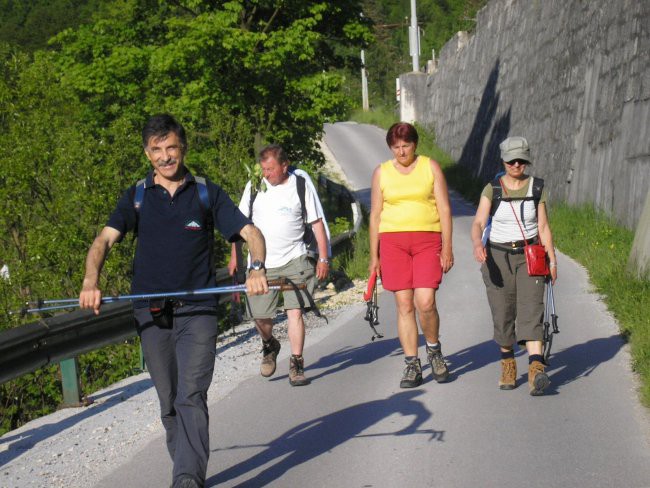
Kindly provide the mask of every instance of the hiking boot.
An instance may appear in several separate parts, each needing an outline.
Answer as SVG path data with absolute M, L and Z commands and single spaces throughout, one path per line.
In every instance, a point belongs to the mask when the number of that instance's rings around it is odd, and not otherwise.
M 416 358 L 410 361 L 405 360 L 406 366 L 404 370 L 402 378 L 400 382 L 400 388 L 413 388 L 421 385 L 423 381 L 422 374 L 421 364 L 419 358 Z
M 511 390 L 515 388 L 516 384 L 517 371 L 517 367 L 516 362 L 514 358 L 501 359 L 501 374 L 498 385 L 501 390 Z
M 260 372 L 263 377 L 269 377 L 274 374 L 276 367 L 276 360 L 281 347 L 281 346 L 278 340 L 272 336 L 268 341 L 263 341 L 263 348 L 262 353 L 263 355 L 260 368 Z
M 304 376 L 304 360 L 302 356 L 291 355 L 290 359 L 289 380 L 291 386 L 303 386 L 308 384 L 311 382 Z
M 533 361 L 529 366 L 528 380 L 530 395 L 535 396 L 543 395 L 543 390 L 550 385 L 550 380 L 548 376 L 545 372 L 545 367 L 543 363 L 539 361 Z
M 441 383 L 447 381 L 449 375 L 449 371 L 441 351 L 441 347 L 436 348 L 432 348 L 427 345 L 426 349 L 428 360 L 431 366 L 433 378 L 434 378 L 436 382 Z

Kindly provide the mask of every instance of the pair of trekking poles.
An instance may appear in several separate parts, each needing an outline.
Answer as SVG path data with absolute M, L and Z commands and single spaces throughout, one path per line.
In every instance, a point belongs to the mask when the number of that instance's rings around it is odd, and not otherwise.
M 214 295 L 232 293 L 246 293 L 246 285 L 235 285 L 169 292 L 149 293 L 113 296 L 103 297 L 100 304 L 104 304 L 125 301 L 131 301 L 146 300 L 168 298 L 177 298 L 189 296 Z M 30 313 L 40 313 L 79 307 L 79 298 L 65 298 L 63 299 L 50 299 L 27 302 L 23 308 L 18 311 L 10 312 L 11 314 L 24 316 Z M 305 284 L 295 284 L 286 279 L 268 280 L 269 290 L 276 290 L 287 291 L 305 288 Z
M 231 285 L 227 286 L 169 292 L 137 294 L 103 297 L 100 303 L 104 304 L 125 301 L 147 300 L 165 298 L 177 298 L 187 296 L 212 295 L 232 293 L 246 293 L 246 285 Z M 552 283 L 547 278 L 545 305 L 543 324 L 544 328 L 543 335 L 543 353 L 544 361 L 547 365 L 553 339 L 553 335 L 559 333 Z M 374 327 L 379 324 L 378 305 L 377 275 L 374 271 L 369 278 L 366 291 L 364 297 L 367 307 L 364 319 L 368 322 L 373 332 L 371 341 L 385 337 Z M 40 313 L 79 307 L 79 298 L 66 298 L 64 299 L 50 299 L 28 302 L 21 310 L 10 313 L 24 315 L 31 313 Z M 285 279 L 269 280 L 269 289 L 285 291 L 305 288 L 304 284 L 297 285 Z

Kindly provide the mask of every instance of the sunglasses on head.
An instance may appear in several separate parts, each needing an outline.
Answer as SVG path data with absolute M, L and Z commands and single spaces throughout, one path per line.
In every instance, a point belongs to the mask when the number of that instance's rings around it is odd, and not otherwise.
M 517 159 L 509 161 L 505 161 L 506 164 L 510 166 L 512 166 L 516 163 L 519 163 L 519 165 L 525 165 L 529 164 L 529 162 L 525 160 Z

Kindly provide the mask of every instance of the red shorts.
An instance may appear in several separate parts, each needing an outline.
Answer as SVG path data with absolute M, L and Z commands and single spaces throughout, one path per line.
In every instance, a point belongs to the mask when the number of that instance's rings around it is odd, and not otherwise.
M 420 288 L 428 288 L 437 289 L 442 280 L 442 268 L 440 260 L 442 245 L 441 232 L 388 232 L 390 233 L 379 233 L 381 278 L 383 287 L 390 291 Z

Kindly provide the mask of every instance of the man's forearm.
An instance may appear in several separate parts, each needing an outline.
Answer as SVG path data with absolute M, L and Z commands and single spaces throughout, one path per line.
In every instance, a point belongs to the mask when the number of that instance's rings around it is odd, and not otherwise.
M 252 261 L 258 260 L 263 261 L 265 260 L 266 254 L 265 240 L 260 230 L 253 225 L 248 224 L 239 232 L 243 239 L 247 242 Z
M 109 247 L 105 240 L 98 236 L 93 242 L 87 254 L 85 266 L 85 274 L 83 282 L 83 286 L 97 286 L 99 280 L 99 276 L 107 255 Z
M 319 258 L 328 259 L 328 246 L 327 237 L 322 219 L 320 219 L 312 224 L 312 229 L 318 245 Z

